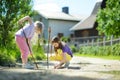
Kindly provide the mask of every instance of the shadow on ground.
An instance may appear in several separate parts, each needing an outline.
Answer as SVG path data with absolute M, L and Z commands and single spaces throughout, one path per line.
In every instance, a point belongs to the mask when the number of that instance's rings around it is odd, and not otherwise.
M 12 72 L 10 69 L 0 69 L 0 80 L 97 80 L 95 79 L 90 78 L 79 76 L 69 76 L 62 74 L 54 73 L 48 70 L 41 71 L 39 70 L 40 71 L 35 70 L 37 71 L 33 70 L 35 71 L 25 70 L 24 72 L 24 69 L 18 69 L 21 71 L 17 71 L 15 70 L 14 72 L 14 68 Z

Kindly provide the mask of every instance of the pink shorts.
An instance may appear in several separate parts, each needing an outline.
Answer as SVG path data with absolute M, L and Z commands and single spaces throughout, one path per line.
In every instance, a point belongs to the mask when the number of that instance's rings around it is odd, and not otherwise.
M 29 50 L 28 46 L 24 37 L 19 36 L 15 36 L 15 39 L 17 44 L 20 49 L 21 54 L 21 58 L 27 58 L 30 51 Z

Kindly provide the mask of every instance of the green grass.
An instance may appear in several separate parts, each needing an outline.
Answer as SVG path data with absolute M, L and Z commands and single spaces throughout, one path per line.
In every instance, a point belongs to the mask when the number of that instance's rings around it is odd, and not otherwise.
M 76 53 L 73 55 L 78 56 L 86 57 L 90 57 L 93 58 L 91 57 L 95 58 L 99 58 L 111 60 L 120 60 L 120 56 L 111 56 L 113 55 L 105 56 L 98 56 L 90 54 L 82 54 Z
M 116 75 L 120 75 L 120 71 L 104 71 L 106 72 L 103 71 L 102 73 L 107 73 Z

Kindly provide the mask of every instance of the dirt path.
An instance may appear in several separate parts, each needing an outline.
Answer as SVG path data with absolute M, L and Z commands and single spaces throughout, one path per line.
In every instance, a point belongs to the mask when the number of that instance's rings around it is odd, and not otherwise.
M 102 73 L 104 70 L 104 72 L 111 71 L 120 71 L 120 61 L 116 60 L 107 60 L 94 58 L 80 57 L 74 57 L 72 60 L 70 65 L 68 69 L 53 69 L 53 65 L 57 63 L 58 62 L 54 62 L 50 61 L 49 64 L 49 69 L 47 69 L 46 63 L 47 65 L 46 61 L 43 61 L 39 62 L 39 66 L 42 67 L 38 70 L 26 69 L 15 68 L 17 69 L 14 68 L 10 68 L 0 67 L 0 80 L 120 80 L 120 77 L 119 76 L 107 73 Z

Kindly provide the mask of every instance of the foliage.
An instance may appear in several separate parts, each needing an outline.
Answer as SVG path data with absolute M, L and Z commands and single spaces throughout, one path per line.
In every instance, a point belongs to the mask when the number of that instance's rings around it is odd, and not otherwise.
M 15 44 L 11 47 L 12 46 L 8 47 L 0 47 L 0 65 L 4 66 L 8 65 L 6 66 L 13 64 L 15 64 L 17 62 L 21 62 L 21 55 L 20 57 L 21 54 L 18 48 L 18 46 L 17 48 Z M 35 45 L 33 47 L 33 55 L 36 60 L 41 60 L 46 58 L 45 53 L 44 55 L 44 51 L 42 47 L 43 46 L 39 46 Z M 32 59 L 32 58 L 29 54 L 29 59 L 33 60 Z
M 19 50 L 16 49 L 16 46 L 11 46 L 13 47 L 0 47 L 0 65 L 4 66 L 7 65 L 15 64 L 15 63 L 20 56 L 19 54 Z
M 76 46 L 72 45 L 71 44 L 70 48 L 74 54 L 74 52 L 78 52 L 78 48 Z
M 32 3 L 31 0 L 1 0 L 0 3 L 0 15 L 1 13 L 0 18 L 0 44 L 1 42 L 0 46 L 9 46 L 11 43 L 14 37 L 13 35 L 15 30 L 16 29 L 18 25 L 17 24 L 18 19 L 19 19 L 24 16 L 27 15 L 32 15 L 32 9 L 31 11 L 32 7 Z
M 120 44 L 116 44 L 112 46 L 92 46 L 94 47 L 90 46 L 85 47 L 87 46 L 83 47 L 81 47 L 79 51 L 80 54 L 88 54 L 98 56 L 110 56 L 108 55 L 116 56 L 120 56 L 120 50 L 119 52 L 120 48 Z
M 120 5 L 120 0 L 107 0 L 106 3 L 106 8 L 102 9 L 99 11 L 97 16 L 98 28 L 97 29 L 99 30 L 99 34 L 106 34 L 104 35 L 109 36 L 113 35 L 117 37 L 120 36 L 120 26 L 119 28 L 120 24 L 120 8 L 119 3 Z
M 113 74 L 116 75 L 120 75 L 120 71 L 116 71 L 112 70 L 114 71 L 106 71 L 108 72 L 104 71 L 100 71 L 103 73 Z
M 68 42 L 70 42 L 70 38 L 68 37 L 61 37 L 61 41 Z
M 19 29 L 21 27 L 18 27 L 17 21 L 21 18 L 27 15 L 32 16 L 35 14 L 36 14 L 38 13 L 32 10 L 32 4 L 33 6 L 32 0 L 0 0 L 0 15 L 1 13 L 0 18 L 0 65 L 2 65 L 14 63 L 17 61 L 22 60 L 20 59 L 20 55 L 21 55 L 19 50 L 17 46 L 16 45 L 15 41 L 14 40 L 13 42 L 14 38 L 15 31 Z M 40 59 L 41 59 L 41 56 L 45 57 L 43 56 L 45 55 L 42 54 L 34 56 Z M 34 53 L 42 52 L 39 52 L 43 49 L 39 49 L 39 50 Z
M 41 60 L 46 58 L 44 50 L 42 46 L 41 45 L 37 46 L 39 45 L 34 45 L 33 48 L 33 55 L 34 55 L 36 60 Z M 32 58 L 31 56 L 30 58 Z

